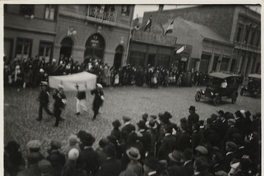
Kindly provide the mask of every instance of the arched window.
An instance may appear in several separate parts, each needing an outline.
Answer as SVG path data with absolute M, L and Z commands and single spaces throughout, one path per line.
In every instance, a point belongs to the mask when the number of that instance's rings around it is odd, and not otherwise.
M 105 41 L 103 37 L 99 34 L 94 34 L 90 36 L 87 41 L 85 45 L 86 50 L 85 50 L 84 54 L 84 58 L 92 57 L 103 60 L 105 45 Z
M 62 41 L 61 44 L 60 55 L 64 55 L 62 56 L 69 58 L 71 56 L 73 44 L 73 40 L 69 37 L 65 37 Z
M 124 49 L 122 45 L 118 45 L 120 46 L 117 46 L 115 50 L 114 65 L 115 69 L 119 69 L 121 67 L 123 54 Z

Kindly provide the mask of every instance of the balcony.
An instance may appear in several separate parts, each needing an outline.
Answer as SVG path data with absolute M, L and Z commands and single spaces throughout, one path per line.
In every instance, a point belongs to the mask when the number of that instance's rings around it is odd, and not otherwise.
M 104 8 L 96 6 L 89 6 L 87 10 L 87 14 L 86 19 L 90 21 L 99 22 L 103 23 L 104 24 L 110 24 L 115 25 L 116 21 L 117 13 L 113 7 L 108 8 Z
M 237 49 L 239 49 L 248 51 L 253 52 L 260 53 L 261 50 L 260 47 L 254 46 L 251 45 L 238 42 L 234 42 L 236 50 Z

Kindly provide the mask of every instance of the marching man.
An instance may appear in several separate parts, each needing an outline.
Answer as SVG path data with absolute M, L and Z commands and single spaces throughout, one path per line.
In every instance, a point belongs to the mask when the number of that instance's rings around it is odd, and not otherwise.
M 60 86 L 59 84 L 58 89 L 56 89 L 54 94 L 53 95 L 54 101 L 55 99 L 54 106 L 54 115 L 56 119 L 56 121 L 54 127 L 58 127 L 59 123 L 59 122 L 61 119 L 60 115 L 61 117 L 62 110 L 64 110 L 66 105 L 66 97 L 63 90 L 64 88 L 61 84 Z
M 96 84 L 96 89 L 92 90 L 91 93 L 92 95 L 96 95 L 94 97 L 93 105 L 93 109 L 94 113 L 93 120 L 95 120 L 97 115 L 98 115 L 100 107 L 103 105 L 104 99 L 104 94 L 102 90 L 102 88 L 103 88 L 101 84 Z

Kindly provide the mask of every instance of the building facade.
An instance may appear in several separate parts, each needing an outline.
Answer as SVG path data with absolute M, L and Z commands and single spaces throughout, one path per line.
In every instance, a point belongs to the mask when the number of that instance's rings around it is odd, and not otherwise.
M 4 26 L 4 36 L 5 56 L 9 59 L 17 57 L 34 57 L 37 55 L 41 57 L 45 57 L 46 61 L 50 61 L 53 58 L 59 59 L 62 55 L 65 57 L 72 57 L 76 61 L 82 62 L 85 58 L 94 57 L 110 65 L 115 65 L 119 67 L 126 62 L 132 21 L 134 6 L 130 5 L 5 5 Z
M 189 58 L 188 68 L 195 68 L 202 71 L 212 71 L 213 69 L 235 72 L 245 73 L 246 75 L 250 73 L 260 73 L 261 61 L 261 55 L 260 50 L 261 46 L 260 42 L 261 34 L 260 27 L 261 25 L 260 14 L 242 5 L 205 5 L 182 9 L 164 10 L 160 7 L 159 11 L 151 12 L 145 12 L 144 15 L 142 24 L 145 25 L 150 17 L 152 18 L 152 23 L 160 23 L 166 27 L 169 23 L 168 20 L 170 21 L 178 17 L 195 24 L 207 27 L 229 42 L 234 45 L 231 56 L 230 54 L 225 56 L 218 53 L 214 54 L 216 50 L 230 50 L 229 45 L 222 46 L 222 41 L 213 41 L 206 38 L 204 48 L 207 47 L 207 52 L 202 51 L 198 56 L 195 64 Z M 182 34 L 179 36 L 175 35 L 178 39 L 178 43 L 181 37 L 183 41 L 188 35 L 183 36 Z M 202 60 L 209 60 L 209 63 L 204 66 L 205 61 Z

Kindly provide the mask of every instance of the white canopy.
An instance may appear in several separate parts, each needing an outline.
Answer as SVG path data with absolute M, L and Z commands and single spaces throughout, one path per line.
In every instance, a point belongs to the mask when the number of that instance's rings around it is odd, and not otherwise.
M 91 90 L 95 88 L 96 86 L 96 80 L 97 76 L 93 74 L 86 72 L 82 72 L 77 74 L 58 76 L 49 76 L 49 86 L 53 88 L 58 88 L 58 85 L 63 85 L 65 91 L 75 91 L 79 90 L 80 91 Z

